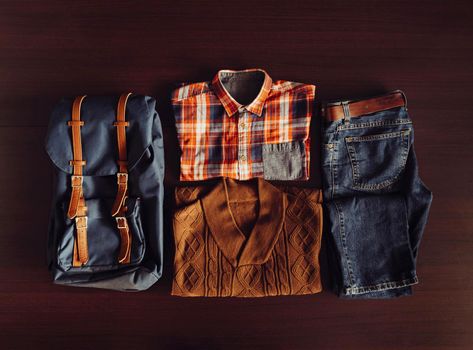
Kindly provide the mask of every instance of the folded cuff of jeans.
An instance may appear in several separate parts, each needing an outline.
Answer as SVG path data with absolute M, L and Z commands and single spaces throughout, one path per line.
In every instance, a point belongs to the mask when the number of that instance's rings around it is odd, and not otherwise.
M 410 295 L 410 288 L 405 288 L 418 283 L 418 279 L 417 276 L 412 276 L 414 277 L 398 281 L 384 282 L 379 284 L 366 286 L 357 286 L 346 288 L 342 294 L 344 296 L 360 296 L 365 295 L 369 298 L 370 294 L 374 296 L 376 294 L 380 294 L 380 297 L 391 297 L 387 294 L 391 293 L 379 293 L 382 292 L 399 289 L 405 289 Z M 399 296 L 395 292 L 393 296 Z

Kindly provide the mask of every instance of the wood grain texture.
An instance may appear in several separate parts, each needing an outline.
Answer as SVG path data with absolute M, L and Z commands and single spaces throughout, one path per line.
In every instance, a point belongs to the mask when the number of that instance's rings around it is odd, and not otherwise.
M 473 349 L 473 189 L 472 182 L 473 154 L 471 145 L 473 76 L 473 6 L 470 1 L 318 1 L 122 1 L 0 1 L 0 241 L 0 349 L 73 349 L 77 348 L 154 349 Z M 52 170 L 42 146 L 50 111 L 60 97 L 83 94 L 117 94 L 128 90 L 156 97 L 165 132 L 168 194 L 176 180 L 178 161 L 177 143 L 169 96 L 176 82 L 209 80 L 219 68 L 239 68 L 264 67 L 273 78 L 317 84 L 317 101 L 368 96 L 399 88 L 407 92 L 410 114 L 414 121 L 421 176 L 435 195 L 418 262 L 419 283 L 412 297 L 386 301 L 343 301 L 327 291 L 315 296 L 266 298 L 257 300 L 219 299 L 185 299 L 170 296 L 172 249 L 169 221 L 171 208 L 166 206 L 166 267 L 163 279 L 147 292 L 129 294 L 54 286 L 46 268 L 45 250 Z M 321 183 L 315 163 L 313 185 Z

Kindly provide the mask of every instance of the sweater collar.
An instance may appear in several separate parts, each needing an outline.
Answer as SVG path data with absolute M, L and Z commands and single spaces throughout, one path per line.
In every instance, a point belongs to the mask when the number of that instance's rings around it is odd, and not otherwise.
M 282 229 L 285 215 L 286 195 L 269 183 L 260 178 L 257 178 L 257 183 L 259 203 L 259 212 L 255 225 L 247 238 L 237 225 L 229 203 L 228 182 L 234 180 L 222 178 L 216 186 L 207 194 L 201 199 L 205 217 L 212 235 L 223 254 L 234 267 L 253 264 L 262 264 L 267 261 L 276 243 Z

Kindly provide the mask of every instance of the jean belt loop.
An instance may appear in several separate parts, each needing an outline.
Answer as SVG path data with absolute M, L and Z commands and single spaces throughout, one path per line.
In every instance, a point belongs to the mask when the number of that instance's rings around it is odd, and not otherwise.
M 342 104 L 344 115 L 343 122 L 347 121 L 349 122 L 351 117 L 350 112 L 349 106 L 349 102 L 347 101 L 343 101 Z
M 407 109 L 408 102 L 407 97 L 405 93 L 401 90 L 399 90 L 403 97 L 405 102 L 405 106 L 404 106 L 407 112 L 408 108 Z
M 397 90 L 394 92 L 399 92 L 402 96 L 404 100 L 404 106 L 406 111 L 408 110 L 407 107 L 407 97 L 405 93 L 401 90 Z

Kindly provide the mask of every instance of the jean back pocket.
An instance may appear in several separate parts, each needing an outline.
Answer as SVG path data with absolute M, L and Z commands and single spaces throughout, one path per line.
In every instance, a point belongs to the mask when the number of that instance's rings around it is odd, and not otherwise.
M 353 188 L 355 189 L 370 191 L 374 191 L 386 188 L 398 181 L 405 167 L 410 146 L 410 129 L 392 132 L 379 134 L 359 136 L 350 136 L 345 138 L 345 141 L 352 169 Z

